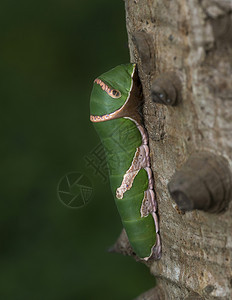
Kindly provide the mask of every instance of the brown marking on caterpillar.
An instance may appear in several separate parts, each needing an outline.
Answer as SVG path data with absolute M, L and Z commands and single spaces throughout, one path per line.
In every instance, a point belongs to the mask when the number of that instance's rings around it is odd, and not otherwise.
M 107 115 L 98 116 L 90 115 L 90 121 L 95 122 L 101 122 L 109 120 L 113 118 L 113 114 L 105 114 Z
M 144 196 L 140 210 L 141 217 L 146 217 L 151 213 L 152 213 L 153 210 L 150 191 L 149 189 L 144 192 Z
M 126 172 L 123 178 L 123 180 L 120 187 L 116 189 L 116 196 L 118 199 L 122 199 L 123 198 L 123 194 L 132 187 L 134 179 L 139 171 L 143 168 L 144 168 L 148 165 L 146 151 L 147 151 L 146 147 L 143 146 L 145 145 L 142 145 L 138 148 L 137 149 L 130 167 Z
M 99 84 L 103 91 L 105 91 L 110 97 L 115 98 L 120 98 L 121 96 L 121 92 L 115 89 L 110 88 L 110 87 L 103 82 L 103 81 L 98 78 L 94 80 L 94 83 Z
M 129 172 L 127 171 L 123 178 L 123 180 L 120 187 L 116 189 L 116 198 L 121 199 L 123 198 L 124 194 L 127 190 L 130 190 L 133 184 L 134 179 L 139 171 L 140 170 L 135 170 L 137 171 L 133 171 Z

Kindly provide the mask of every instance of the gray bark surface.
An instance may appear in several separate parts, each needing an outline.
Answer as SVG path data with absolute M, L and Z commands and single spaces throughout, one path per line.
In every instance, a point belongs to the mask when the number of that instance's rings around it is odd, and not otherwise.
M 179 169 L 192 153 L 196 151 L 208 151 L 226 158 L 232 167 L 232 23 L 232 1 L 226 0 L 126 0 L 126 21 L 128 33 L 131 62 L 137 62 L 145 99 L 144 110 L 145 126 L 148 132 L 152 165 L 155 181 L 155 189 L 157 196 L 162 244 L 162 258 L 149 265 L 151 272 L 157 279 L 159 289 L 162 289 L 165 296 L 155 297 L 141 295 L 141 299 L 232 299 L 232 202 L 224 213 L 215 214 L 199 211 L 188 212 L 184 214 L 178 213 L 175 204 L 168 193 L 167 186 L 175 171 Z M 178 74 L 182 82 L 182 101 L 175 107 L 156 104 L 151 100 L 151 85 L 153 80 L 161 74 L 172 70 Z M 144 38 L 142 42 L 135 38 L 137 32 L 143 32 Z

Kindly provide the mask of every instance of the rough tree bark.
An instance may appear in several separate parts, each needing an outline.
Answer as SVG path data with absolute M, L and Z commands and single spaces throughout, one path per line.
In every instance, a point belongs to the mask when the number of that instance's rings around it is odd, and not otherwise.
M 223 213 L 216 214 L 197 210 L 183 214 L 178 213 L 174 203 L 169 194 L 167 186 L 173 175 L 195 151 L 207 151 L 225 157 L 231 167 L 232 159 L 232 26 L 232 1 L 228 0 L 126 0 L 126 19 L 129 42 L 131 62 L 137 62 L 145 99 L 144 110 L 145 125 L 148 131 L 152 165 L 159 210 L 160 230 L 162 241 L 162 258 L 149 264 L 151 273 L 157 278 L 158 287 L 137 299 L 232 299 L 232 202 Z M 182 101 L 176 106 L 167 106 L 154 103 L 151 98 L 151 85 L 155 78 L 160 75 L 173 70 L 180 77 L 182 84 Z M 129 252 L 125 241 L 119 242 L 116 247 L 122 247 L 121 251 Z

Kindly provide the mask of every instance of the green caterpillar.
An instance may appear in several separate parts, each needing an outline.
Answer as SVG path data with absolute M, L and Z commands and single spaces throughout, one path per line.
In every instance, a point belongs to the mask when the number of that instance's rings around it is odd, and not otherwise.
M 110 173 L 110 181 L 111 187 L 122 222 L 127 234 L 132 247 L 137 255 L 142 259 L 147 260 L 151 258 L 158 259 L 161 257 L 161 245 L 159 233 L 158 220 L 156 212 L 157 208 L 153 186 L 153 176 L 151 171 L 147 133 L 143 125 L 142 117 L 140 112 L 143 100 L 142 91 L 135 64 L 126 64 L 118 66 L 95 79 L 91 96 L 90 107 L 90 119 L 94 124 L 96 130 L 104 146 Z

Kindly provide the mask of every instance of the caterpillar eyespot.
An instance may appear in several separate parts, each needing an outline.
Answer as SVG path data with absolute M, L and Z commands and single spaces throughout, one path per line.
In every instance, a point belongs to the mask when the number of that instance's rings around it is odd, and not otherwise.
M 99 84 L 103 91 L 105 91 L 110 97 L 115 98 L 120 98 L 121 96 L 121 92 L 118 90 L 110 88 L 106 83 L 101 80 L 101 79 L 98 78 L 94 80 L 94 83 Z
M 121 95 L 120 91 L 113 89 L 111 93 L 110 94 L 111 97 L 116 98 L 120 98 L 121 96 Z
M 143 102 L 142 90 L 135 64 L 127 64 L 118 66 L 111 70 L 103 74 L 95 80 L 90 102 L 90 108 L 91 114 L 90 119 L 93 123 L 107 153 L 110 182 L 116 204 L 124 227 L 132 247 L 138 257 L 144 260 L 152 259 L 159 259 L 161 256 L 161 243 L 160 239 L 157 213 L 157 204 L 153 187 L 153 177 L 150 165 L 150 160 L 147 134 L 144 127 L 140 109 Z M 113 98 L 118 98 L 118 100 L 109 102 L 109 98 L 106 93 Z M 110 88 L 106 82 L 110 82 Z

